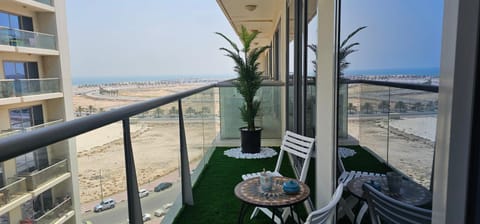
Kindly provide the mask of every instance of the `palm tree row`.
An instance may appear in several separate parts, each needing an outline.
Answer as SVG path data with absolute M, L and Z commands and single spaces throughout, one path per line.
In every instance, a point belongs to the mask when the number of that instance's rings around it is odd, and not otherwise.
M 357 113 L 359 112 L 368 114 L 377 113 L 382 113 L 395 112 L 404 113 L 409 111 L 420 112 L 430 112 L 438 110 L 438 100 L 433 101 L 429 101 L 425 103 L 420 102 L 410 103 L 406 103 L 402 101 L 396 101 L 393 106 L 393 111 L 390 110 L 390 105 L 391 105 L 388 101 L 384 100 L 379 102 L 381 103 L 376 104 L 376 109 L 374 106 L 375 104 L 371 102 L 366 102 L 360 105 L 360 112 L 357 106 L 352 103 L 348 103 L 348 113 L 351 114 Z

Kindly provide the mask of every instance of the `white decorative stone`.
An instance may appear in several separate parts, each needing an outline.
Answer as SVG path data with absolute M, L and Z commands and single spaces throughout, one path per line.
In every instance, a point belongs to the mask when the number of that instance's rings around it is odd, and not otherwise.
M 353 156 L 356 154 L 356 151 L 348 148 L 340 147 L 339 146 L 338 150 L 341 158 L 345 158 Z
M 259 153 L 242 153 L 240 146 L 239 148 L 234 148 L 224 151 L 224 155 L 226 155 L 226 156 L 238 159 L 260 159 L 273 157 L 277 155 L 277 152 L 271 148 L 261 148 Z

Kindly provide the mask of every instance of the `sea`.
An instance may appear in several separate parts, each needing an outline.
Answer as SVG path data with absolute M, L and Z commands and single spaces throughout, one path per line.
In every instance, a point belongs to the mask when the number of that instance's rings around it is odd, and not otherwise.
M 159 81 L 171 81 L 194 80 L 223 80 L 233 78 L 235 78 L 235 74 L 208 75 L 157 75 L 159 76 L 152 75 L 136 75 L 124 76 L 126 75 L 118 76 L 113 76 L 91 75 L 80 75 L 72 74 L 72 84 L 76 86 L 80 85 L 91 84 L 106 84 L 110 83 L 131 82 L 136 82 Z
M 158 81 L 171 81 L 194 80 L 222 80 L 235 78 L 236 74 L 197 75 L 157 75 L 159 76 L 151 75 L 123 75 L 119 76 L 85 75 L 78 75 L 74 74 L 72 77 L 73 85 L 97 84 L 101 84 L 125 82 L 135 82 Z M 346 76 L 375 75 L 412 75 L 438 77 L 439 75 L 439 68 L 421 68 L 409 69 L 403 68 L 401 69 L 379 69 L 357 70 L 348 70 L 344 71 Z

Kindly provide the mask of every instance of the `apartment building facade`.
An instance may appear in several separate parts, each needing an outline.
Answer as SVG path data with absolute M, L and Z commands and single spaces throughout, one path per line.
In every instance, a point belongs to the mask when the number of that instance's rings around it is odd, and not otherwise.
M 65 7 L 65 0 L 6 0 L 0 2 L 0 138 L 24 133 L 29 131 L 72 119 L 72 96 L 68 45 L 67 38 Z M 3 162 L 0 171 L 0 223 L 78 223 L 79 217 L 78 187 L 76 174 L 76 152 L 73 140 L 66 140 L 34 151 Z

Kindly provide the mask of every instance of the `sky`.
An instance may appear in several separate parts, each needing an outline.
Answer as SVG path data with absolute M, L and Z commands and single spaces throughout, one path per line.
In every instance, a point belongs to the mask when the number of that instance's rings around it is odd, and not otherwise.
M 228 44 L 213 32 L 221 32 L 236 40 L 236 35 L 215 0 L 172 1 L 146 0 L 117 0 L 85 1 L 69 0 L 67 4 L 67 15 L 72 77 L 87 76 L 117 77 L 173 75 L 216 75 L 233 74 L 233 63 L 218 49 Z
M 375 70 L 398 69 L 438 68 L 440 63 L 441 35 L 442 30 L 443 4 L 443 0 L 343 0 L 341 4 L 341 40 L 343 40 L 352 32 L 359 27 L 364 26 L 368 27 L 361 31 L 353 38 L 351 43 L 357 42 L 361 44 L 357 48 L 358 52 L 351 54 L 347 59 L 352 65 L 346 70 Z
M 207 76 L 234 76 L 232 61 L 217 48 L 226 46 L 226 42 L 213 32 L 221 32 L 238 41 L 237 37 L 215 0 L 165 1 L 143 0 L 115 0 L 83 1 L 67 0 L 67 13 L 72 77 L 115 77 L 188 75 L 201 78 Z M 350 55 L 347 60 L 352 64 L 346 71 L 367 70 L 433 68 L 439 68 L 442 22 L 443 0 L 343 0 L 341 4 L 341 40 L 358 27 L 369 26 L 353 37 L 352 42 L 359 42 L 358 51 Z M 312 23 L 310 30 L 312 33 L 316 26 Z M 308 43 L 317 43 L 314 39 Z

